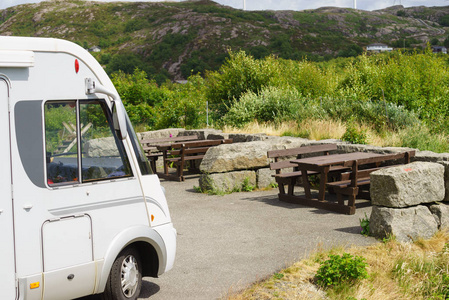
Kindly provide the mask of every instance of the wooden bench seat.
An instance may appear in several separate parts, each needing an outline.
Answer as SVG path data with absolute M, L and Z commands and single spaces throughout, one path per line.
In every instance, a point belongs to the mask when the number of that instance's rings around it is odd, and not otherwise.
M 277 171 L 274 176 L 279 189 L 279 194 L 286 195 L 285 186 L 287 185 L 287 195 L 293 195 L 294 191 L 294 187 L 297 183 L 298 179 L 302 177 L 302 172 L 297 169 L 297 165 L 289 161 L 296 158 L 300 158 L 305 155 L 314 155 L 319 154 L 324 155 L 328 155 L 330 151 L 337 151 L 337 144 L 324 144 L 322 145 L 318 145 L 306 146 L 295 148 L 279 150 L 272 150 L 267 153 L 268 158 L 274 159 L 274 162 L 270 163 L 270 169 Z M 349 168 L 340 166 L 331 167 L 332 172 L 346 170 Z M 282 170 L 288 168 L 293 168 L 293 172 L 282 172 Z M 316 175 L 320 172 L 308 171 L 307 175 Z
M 398 153 L 380 157 L 367 159 L 362 159 L 348 163 L 348 166 L 351 167 L 351 171 L 342 174 L 341 180 L 327 183 L 327 187 L 333 190 L 337 195 L 338 204 L 344 205 L 343 195 L 348 196 L 348 205 L 351 210 L 350 214 L 355 213 L 355 198 L 363 191 L 364 191 L 368 200 L 369 198 L 370 174 L 375 171 L 385 168 L 396 166 L 400 164 L 405 164 L 410 163 L 410 159 L 415 155 L 415 151 L 408 151 L 406 152 Z M 381 166 L 378 164 L 387 162 L 386 165 Z M 375 165 L 375 167 L 369 167 L 369 165 Z M 360 168 L 368 167 L 364 169 Z
M 200 138 L 196 135 L 189 135 L 187 136 L 168 137 L 162 138 L 158 138 L 144 139 L 140 140 L 142 147 L 147 158 L 154 173 L 156 173 L 156 162 L 159 157 L 163 156 L 163 153 L 157 149 L 156 145 L 166 143 L 175 143 L 179 142 L 188 141 L 198 140 Z
M 164 162 L 165 166 L 164 169 L 168 170 L 169 165 L 173 165 L 177 171 L 175 176 L 166 173 L 164 177 L 171 179 L 173 178 L 179 181 L 184 181 L 183 171 L 186 166 L 186 162 L 198 161 L 202 160 L 209 148 L 223 144 L 228 144 L 232 143 L 232 139 L 223 139 L 221 140 L 208 140 L 192 141 L 181 143 L 175 143 L 171 145 L 171 149 L 169 152 L 167 157 Z

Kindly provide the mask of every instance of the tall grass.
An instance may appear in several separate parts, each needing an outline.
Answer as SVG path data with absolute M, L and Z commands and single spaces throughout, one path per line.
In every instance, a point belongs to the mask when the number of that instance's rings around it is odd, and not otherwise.
M 355 247 L 348 249 L 337 247 L 330 250 L 321 250 L 318 244 L 317 250 L 307 258 L 294 264 L 255 284 L 240 292 L 231 292 L 223 298 L 230 300 L 251 299 L 322 299 L 326 297 L 330 299 L 371 299 L 375 300 L 382 299 L 388 300 L 405 299 L 447 299 L 449 295 L 449 249 L 448 245 L 449 239 L 447 232 L 441 231 L 429 240 L 419 240 L 412 244 L 402 244 L 393 239 L 367 247 Z M 327 259 L 330 255 L 341 254 L 346 251 L 350 254 L 365 257 L 368 267 L 369 277 L 354 285 L 350 284 L 323 290 L 314 285 L 316 273 L 321 263 Z

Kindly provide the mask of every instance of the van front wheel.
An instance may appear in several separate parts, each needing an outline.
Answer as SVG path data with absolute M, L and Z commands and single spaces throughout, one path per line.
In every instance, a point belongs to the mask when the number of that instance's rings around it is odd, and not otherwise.
M 102 297 L 105 300 L 135 300 L 139 296 L 142 284 L 141 261 L 139 253 L 133 248 L 125 248 L 118 256 L 114 262 Z

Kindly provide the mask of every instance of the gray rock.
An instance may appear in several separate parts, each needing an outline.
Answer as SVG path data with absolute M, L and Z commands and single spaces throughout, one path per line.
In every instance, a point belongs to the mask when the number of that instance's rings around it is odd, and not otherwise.
M 419 238 L 430 239 L 438 230 L 438 224 L 431 212 L 426 206 L 418 206 L 406 208 L 392 208 L 373 206 L 372 212 L 370 218 L 370 234 L 378 238 L 384 238 L 393 235 L 399 242 L 411 242 Z
M 414 150 L 414 149 L 402 147 L 381 147 L 369 145 L 357 144 L 349 144 L 345 142 L 341 142 L 343 143 L 338 143 L 339 152 L 343 153 L 360 152 L 370 152 L 382 154 L 388 154 Z
M 275 175 L 275 170 L 271 170 L 268 168 L 261 168 L 256 171 L 257 187 L 261 189 L 266 188 L 267 188 L 276 184 L 275 178 L 271 175 Z
M 181 128 L 170 128 L 168 129 L 164 129 L 153 131 L 142 132 L 137 134 L 140 139 L 144 139 L 163 138 L 167 138 L 171 135 L 176 137 L 177 136 L 182 134 L 179 134 L 185 131 L 185 129 Z
M 445 161 L 449 161 L 449 153 L 435 153 L 431 151 L 417 151 L 415 157 L 411 160 L 414 161 L 419 161 L 432 162 Z
M 229 193 L 227 192 L 239 191 L 243 189 L 245 184 L 245 179 L 247 185 L 254 187 L 256 186 L 256 171 L 237 171 L 235 172 L 222 173 L 210 174 L 202 174 L 199 179 L 199 183 L 200 187 L 203 191 L 212 191 L 218 193 L 222 192 Z
M 232 138 L 234 143 L 248 142 L 255 141 L 263 141 L 268 139 L 268 136 L 265 134 L 229 134 L 229 138 Z
M 115 156 L 119 156 L 118 150 L 115 141 L 113 137 L 107 137 L 105 138 L 101 138 L 88 140 L 84 145 L 83 151 L 84 151 L 86 156 L 89 157 Z
M 444 175 L 445 193 L 444 202 L 449 202 L 449 162 L 445 161 L 438 161 L 438 163 L 444 166 Z
M 180 132 L 180 136 L 196 135 L 198 136 L 200 140 L 208 139 L 209 134 L 221 134 L 222 132 L 221 130 L 211 129 L 200 129 L 196 130 L 186 130 L 182 132 Z
M 269 139 L 265 141 L 260 141 L 241 143 L 225 144 L 210 148 L 206 153 L 201 163 L 200 168 L 203 173 L 216 173 L 229 172 L 239 170 L 249 170 L 268 167 L 269 161 L 267 157 L 267 151 L 277 149 L 287 149 L 304 145 L 304 140 L 295 138 L 279 138 L 277 139 Z
M 373 205 L 389 207 L 395 208 L 412 206 L 427 203 L 438 202 L 443 200 L 445 194 L 444 181 L 444 167 L 440 164 L 424 162 L 415 162 L 413 163 L 379 170 L 371 173 L 371 200 Z
M 443 204 L 434 204 L 429 207 L 430 210 L 434 216 L 437 223 L 440 229 L 445 228 L 449 228 L 449 205 Z
M 229 139 L 230 138 L 230 134 L 228 133 L 212 133 L 208 135 L 208 139 L 217 140 L 225 139 Z

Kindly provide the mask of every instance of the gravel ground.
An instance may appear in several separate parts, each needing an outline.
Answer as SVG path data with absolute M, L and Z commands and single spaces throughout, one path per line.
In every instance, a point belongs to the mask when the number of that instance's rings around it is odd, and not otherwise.
M 367 245 L 377 242 L 374 238 L 361 236 L 358 219 L 370 214 L 371 206 L 358 207 L 355 215 L 350 216 L 298 205 L 280 202 L 277 196 L 278 190 L 234 193 L 222 196 L 196 193 L 193 188 L 198 182 L 198 175 L 187 176 L 186 182 L 161 181 L 165 188 L 172 219 L 178 232 L 177 243 L 177 254 L 174 268 L 159 278 L 144 278 L 140 299 L 163 300 L 206 300 L 223 298 L 229 293 L 241 290 L 259 280 L 263 279 L 305 257 L 318 248 L 329 248 L 335 246 Z M 89 296 L 82 300 L 97 300 L 99 296 Z M 300 193 L 301 189 L 295 191 Z
M 142 299 L 164 300 L 171 299 L 216 299 L 226 296 L 229 292 L 241 290 L 254 282 L 262 279 L 306 256 L 319 247 L 327 248 L 334 246 L 367 245 L 377 241 L 373 238 L 360 235 L 359 218 L 363 218 L 365 213 L 370 214 L 371 206 L 357 208 L 356 214 L 351 216 L 338 214 L 318 209 L 280 202 L 277 197 L 277 190 L 234 193 L 222 196 L 201 194 L 194 191 L 193 186 L 198 185 L 198 176 L 191 176 L 184 182 L 162 181 L 167 197 L 173 222 L 178 231 L 178 240 L 177 255 L 174 268 L 159 278 L 145 278 L 141 295 Z

